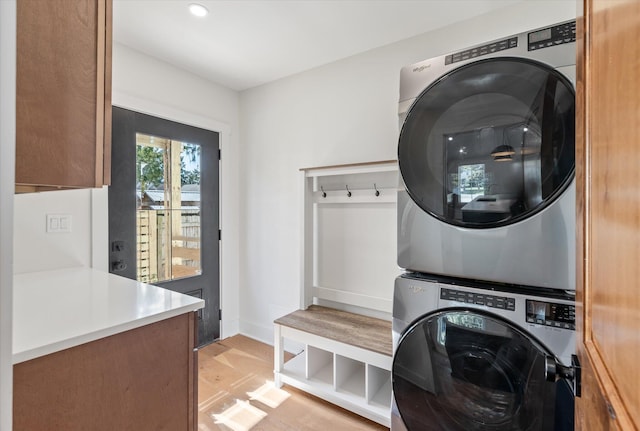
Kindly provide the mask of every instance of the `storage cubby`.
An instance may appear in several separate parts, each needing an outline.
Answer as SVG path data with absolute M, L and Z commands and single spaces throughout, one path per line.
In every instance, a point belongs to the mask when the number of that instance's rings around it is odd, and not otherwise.
M 365 373 L 365 363 L 346 357 L 340 355 L 336 355 L 335 366 L 335 391 L 363 398 L 365 397 L 365 388 L 366 384 Z
M 309 380 L 315 381 L 329 385 L 333 385 L 334 379 L 333 380 L 334 372 L 334 353 L 311 346 L 307 346 L 307 373 L 306 378 Z
M 391 403 L 391 397 L 392 393 L 391 384 L 391 371 L 368 364 L 366 369 L 367 373 L 366 380 L 367 385 L 366 392 L 367 393 L 366 397 L 369 404 L 382 408 L 387 408 Z

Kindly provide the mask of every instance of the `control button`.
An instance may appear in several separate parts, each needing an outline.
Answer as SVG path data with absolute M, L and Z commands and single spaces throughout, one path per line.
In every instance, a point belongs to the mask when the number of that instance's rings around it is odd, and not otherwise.
M 506 309 L 511 311 L 515 311 L 515 299 L 511 298 L 508 298 L 506 304 Z
M 571 327 L 572 325 L 568 323 L 564 323 L 563 326 L 563 328 L 568 329 L 572 329 Z
M 545 323 L 544 319 L 536 319 L 536 323 L 539 324 L 543 324 Z
M 547 326 L 552 326 L 552 321 L 546 321 L 545 324 Z
M 506 305 L 504 298 L 502 298 L 498 297 L 497 299 L 496 297 L 496 308 L 504 309 Z
M 529 323 L 535 323 L 535 319 L 532 317 L 527 317 L 526 320 Z
M 560 322 L 554 321 L 553 324 L 554 327 L 560 327 L 562 326 Z

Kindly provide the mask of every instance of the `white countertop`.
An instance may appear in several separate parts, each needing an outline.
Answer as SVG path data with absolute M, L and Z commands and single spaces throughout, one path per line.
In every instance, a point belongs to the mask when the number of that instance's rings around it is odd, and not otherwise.
M 13 317 L 13 364 L 18 363 L 102 338 L 202 308 L 204 304 L 203 300 L 89 268 L 72 268 L 14 275 L 13 291 L 14 302 Z

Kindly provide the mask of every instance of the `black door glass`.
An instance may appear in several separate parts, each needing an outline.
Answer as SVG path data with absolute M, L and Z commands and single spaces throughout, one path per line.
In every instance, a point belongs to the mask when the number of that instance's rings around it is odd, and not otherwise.
M 575 162 L 575 95 L 572 84 L 560 73 L 543 64 L 529 60 L 512 58 L 501 58 L 480 61 L 463 66 L 442 77 L 426 89 L 416 100 L 407 115 L 400 135 L 398 153 L 400 170 L 409 195 L 426 212 L 450 224 L 475 228 L 495 227 L 514 223 L 542 209 L 560 195 L 573 178 Z
M 572 429 L 573 403 L 572 394 L 564 392 L 565 402 L 556 406 L 557 384 L 545 381 L 545 360 L 548 354 L 545 348 L 502 319 L 480 312 L 447 310 L 430 315 L 416 322 L 401 338 L 393 361 L 393 392 L 402 419 L 409 430 L 466 431 L 470 430 L 539 431 Z M 565 428 L 561 421 L 568 423 L 569 428 Z

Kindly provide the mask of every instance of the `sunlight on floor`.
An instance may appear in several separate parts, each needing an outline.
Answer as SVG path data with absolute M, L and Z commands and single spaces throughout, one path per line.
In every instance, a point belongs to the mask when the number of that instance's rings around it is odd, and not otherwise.
M 234 431 L 248 431 L 265 417 L 267 416 L 267 413 L 251 405 L 249 401 L 236 400 L 236 404 L 232 406 L 220 414 L 212 414 L 216 424 L 222 424 Z
M 248 431 L 269 414 L 251 404 L 251 401 L 256 401 L 261 403 L 270 408 L 274 409 L 281 405 L 286 399 L 290 397 L 289 393 L 276 387 L 272 381 L 266 381 L 263 385 L 253 391 L 245 392 L 251 398 L 246 401 L 238 399 L 235 400 L 235 404 L 232 405 L 219 414 L 210 414 L 216 424 L 221 425 L 233 431 Z
M 250 398 L 250 400 L 255 400 L 260 402 L 266 405 L 271 408 L 275 409 L 283 402 L 290 397 L 289 393 L 283 390 L 276 387 L 272 381 L 267 381 L 266 383 L 256 390 L 252 392 L 248 392 L 247 394 Z

